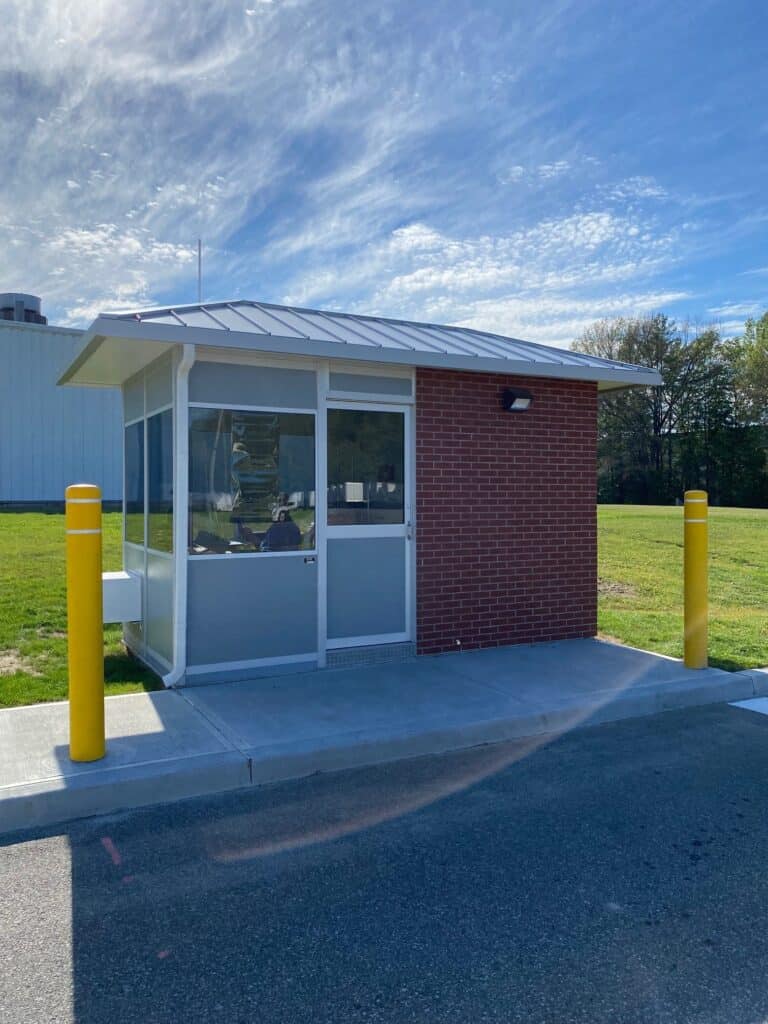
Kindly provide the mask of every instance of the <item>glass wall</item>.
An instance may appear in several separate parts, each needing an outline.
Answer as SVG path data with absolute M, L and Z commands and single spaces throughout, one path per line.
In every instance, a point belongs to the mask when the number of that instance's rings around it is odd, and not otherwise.
M 124 536 L 126 541 L 144 546 L 145 541 L 144 522 L 144 420 L 126 426 L 124 434 L 125 509 Z
M 124 536 L 126 541 L 143 546 L 145 542 L 145 527 L 147 548 L 162 552 L 173 552 L 173 419 L 172 410 L 168 409 L 125 427 L 125 509 Z M 146 449 L 146 462 L 148 510 L 145 506 L 145 445 Z
M 190 409 L 189 466 L 189 493 L 190 553 L 201 555 L 312 550 L 315 544 L 315 417 L 311 414 L 242 411 L 211 408 Z
M 166 410 L 148 417 L 147 424 L 148 469 L 148 548 L 165 552 L 173 552 L 173 425 L 172 410 Z
M 328 409 L 328 526 L 349 525 L 398 524 L 404 523 L 404 415 L 399 412 L 347 409 Z

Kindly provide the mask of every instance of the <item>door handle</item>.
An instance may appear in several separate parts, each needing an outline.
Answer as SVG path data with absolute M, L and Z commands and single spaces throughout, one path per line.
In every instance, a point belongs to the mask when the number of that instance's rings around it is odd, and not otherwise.
M 312 555 L 308 555 L 310 556 L 305 556 L 303 560 L 305 564 L 316 564 L 316 556 Z

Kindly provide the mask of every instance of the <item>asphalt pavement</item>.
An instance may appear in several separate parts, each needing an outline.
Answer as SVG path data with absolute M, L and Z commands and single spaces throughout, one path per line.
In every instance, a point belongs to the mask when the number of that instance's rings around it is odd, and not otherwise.
M 0 1021 L 18 1024 L 197 1022 L 493 1022 L 762 1024 L 768 1017 L 768 716 L 739 708 L 715 705 L 582 729 L 557 738 L 546 737 L 354 770 L 78 822 L 74 825 L 6 837 L 0 847 Z

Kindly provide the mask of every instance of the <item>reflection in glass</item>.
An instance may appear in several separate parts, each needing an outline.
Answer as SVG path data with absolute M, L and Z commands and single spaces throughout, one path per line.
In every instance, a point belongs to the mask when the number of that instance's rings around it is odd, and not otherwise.
M 147 424 L 148 466 L 148 548 L 171 553 L 173 549 L 173 432 L 172 413 L 169 409 L 149 417 Z
M 328 525 L 397 524 L 404 522 L 404 414 L 397 412 L 382 412 L 369 410 L 329 409 L 328 414 Z
M 143 546 L 145 541 L 144 522 L 144 420 L 126 426 L 124 434 L 125 500 L 124 540 Z
M 287 551 L 313 549 L 315 541 L 315 458 L 314 415 L 308 414 L 247 412 L 205 408 L 190 410 L 189 466 L 190 508 L 190 552 L 197 554 Z

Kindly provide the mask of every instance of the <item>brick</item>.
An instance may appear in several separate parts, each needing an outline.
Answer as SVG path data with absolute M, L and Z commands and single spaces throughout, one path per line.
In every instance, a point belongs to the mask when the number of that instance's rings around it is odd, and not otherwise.
M 596 384 L 419 368 L 417 372 L 416 419 L 417 539 L 417 645 L 422 654 L 456 649 L 457 638 L 463 649 L 594 635 L 596 631 Z M 535 398 L 528 412 L 513 415 L 500 409 L 501 389 L 516 386 L 528 387 Z

